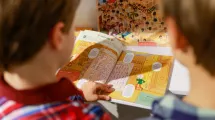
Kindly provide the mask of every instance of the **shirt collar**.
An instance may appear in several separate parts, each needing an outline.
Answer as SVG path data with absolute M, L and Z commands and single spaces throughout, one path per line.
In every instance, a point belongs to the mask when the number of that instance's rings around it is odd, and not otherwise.
M 163 119 L 186 120 L 210 120 L 215 119 L 215 110 L 211 110 L 207 109 L 198 108 L 189 104 L 183 102 L 175 96 L 171 95 L 168 95 L 163 98 L 159 99 L 155 101 L 154 101 L 152 109 L 153 115 L 159 118 Z
M 19 103 L 24 104 L 32 105 L 35 104 L 40 104 L 59 101 L 64 101 L 70 97 L 70 96 L 79 95 L 83 96 L 83 93 L 77 89 L 73 83 L 69 80 L 65 78 L 62 79 L 57 83 L 50 84 L 36 89 L 26 90 L 17 90 L 8 85 L 5 81 L 3 75 L 1 75 L 0 78 L 0 97 L 5 97 L 9 100 L 13 100 Z

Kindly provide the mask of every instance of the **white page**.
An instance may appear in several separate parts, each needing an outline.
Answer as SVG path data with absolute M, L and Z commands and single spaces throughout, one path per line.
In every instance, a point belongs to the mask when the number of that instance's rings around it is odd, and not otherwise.
M 98 43 L 102 45 L 106 46 L 117 52 L 118 56 L 119 56 L 124 48 L 123 44 L 120 41 L 113 37 L 109 35 L 93 31 L 85 30 L 84 32 L 83 30 L 77 38 L 77 40 L 81 40 L 89 42 L 93 42 Z M 107 40 L 110 39 L 112 40 Z
M 169 90 L 175 94 L 182 95 L 186 95 L 188 94 L 190 89 L 190 85 L 189 72 L 186 67 L 185 67 L 176 60 L 174 64 L 174 67 L 172 75 L 170 84 L 169 89 Z

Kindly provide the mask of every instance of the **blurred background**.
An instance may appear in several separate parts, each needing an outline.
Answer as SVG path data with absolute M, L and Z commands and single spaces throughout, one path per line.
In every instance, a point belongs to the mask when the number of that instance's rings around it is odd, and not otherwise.
M 81 3 L 79 7 L 77 12 L 76 17 L 75 23 L 76 27 L 89 27 L 94 29 L 95 31 L 97 28 L 97 11 L 96 0 L 81 0 Z

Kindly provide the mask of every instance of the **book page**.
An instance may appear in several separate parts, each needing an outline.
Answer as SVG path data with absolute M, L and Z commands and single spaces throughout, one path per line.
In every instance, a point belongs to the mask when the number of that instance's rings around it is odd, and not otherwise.
M 103 34 L 91 31 L 84 31 L 79 34 L 79 35 L 75 44 L 74 50 L 72 54 L 71 61 L 60 70 L 58 74 L 58 77 L 66 77 L 72 80 L 72 81 L 76 81 L 78 86 L 84 82 L 88 80 L 104 83 L 105 83 L 114 67 L 118 58 L 121 53 L 122 49 L 123 51 L 123 46 L 120 41 L 110 36 Z
M 112 72 L 108 80 L 108 84 L 112 84 L 115 89 L 115 90 L 120 91 L 122 91 L 124 88 L 129 78 L 129 76 L 134 66 L 134 64 L 127 64 L 122 62 L 118 62 Z
M 116 91 L 110 95 L 113 99 L 118 100 L 120 100 L 133 103 L 140 105 L 147 106 L 149 107 L 154 99 L 162 96 L 165 94 L 169 81 L 170 74 L 172 70 L 173 58 L 174 57 L 169 56 L 151 55 L 151 54 L 128 51 L 124 51 L 121 55 L 107 82 L 108 84 L 112 84 Z
M 116 63 L 117 59 L 117 56 L 112 53 L 107 49 L 102 49 L 104 48 L 100 49 L 100 53 L 96 59 L 94 59 L 86 71 L 84 71 L 82 78 L 83 79 L 94 81 L 102 83 L 105 83 L 109 76 Z M 93 54 L 92 52 L 91 54 Z

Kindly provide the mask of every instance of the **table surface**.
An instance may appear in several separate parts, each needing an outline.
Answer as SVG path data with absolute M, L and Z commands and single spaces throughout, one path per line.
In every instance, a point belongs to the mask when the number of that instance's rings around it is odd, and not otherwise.
M 189 73 L 187 69 L 181 64 L 180 65 L 179 61 L 175 60 L 173 67 L 173 71 L 170 79 L 169 90 L 173 93 L 179 95 L 187 95 L 189 91 L 190 87 Z M 137 51 L 142 52 L 146 52 L 151 54 L 166 55 L 172 55 L 171 48 L 167 47 L 146 47 L 130 46 L 131 47 L 127 47 L 127 50 Z

